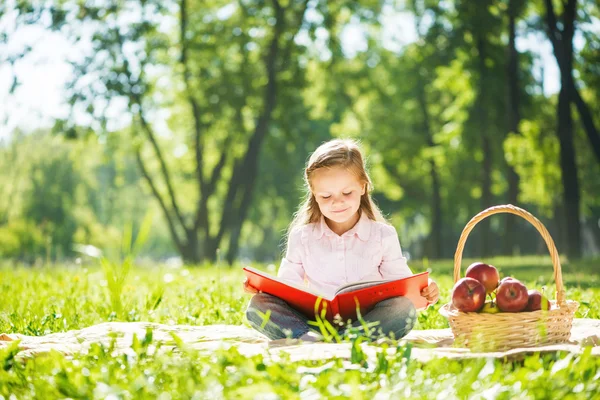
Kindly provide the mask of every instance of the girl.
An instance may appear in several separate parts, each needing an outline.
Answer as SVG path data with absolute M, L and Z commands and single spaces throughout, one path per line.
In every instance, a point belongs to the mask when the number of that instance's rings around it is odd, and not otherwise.
M 307 197 L 297 213 L 288 231 L 287 252 L 281 263 L 278 276 L 295 283 L 306 284 L 324 295 L 332 295 L 340 285 L 356 281 L 400 278 L 413 275 L 403 256 L 395 228 L 387 223 L 371 198 L 372 183 L 365 168 L 362 155 L 356 141 L 339 139 L 323 143 L 311 156 L 305 170 L 305 181 L 307 185 Z M 252 298 L 246 312 L 246 316 L 252 327 L 273 340 L 289 337 L 312 342 L 318 338 L 311 330 L 308 319 L 279 298 L 263 293 L 259 293 L 245 281 L 243 286 L 247 292 L 256 293 Z M 377 322 L 379 328 L 383 334 L 401 338 L 411 330 L 416 320 L 416 311 L 411 301 L 403 297 L 395 297 L 380 302 L 362 318 L 368 323 Z M 431 280 L 421 294 L 432 304 L 438 300 L 438 286 Z M 263 317 L 267 310 L 271 311 L 269 320 L 264 325 Z M 354 321 L 353 326 L 361 326 L 360 321 Z

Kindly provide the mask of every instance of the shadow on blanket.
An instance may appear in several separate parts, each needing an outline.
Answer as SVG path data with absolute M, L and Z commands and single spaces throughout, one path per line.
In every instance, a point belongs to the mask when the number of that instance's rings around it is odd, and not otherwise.
M 122 322 L 108 322 L 82 329 L 36 337 L 17 334 L 0 334 L 0 349 L 11 341 L 19 340 L 19 357 L 28 358 L 53 350 L 69 356 L 87 349 L 93 343 L 101 343 L 108 346 L 114 339 L 117 351 L 126 352 L 131 346 L 134 333 L 139 338 L 146 334 L 147 329 L 152 329 L 153 341 L 161 344 L 160 351 L 169 351 L 176 349 L 173 332 L 191 349 L 210 352 L 220 348 L 236 347 L 240 353 L 250 356 L 261 353 L 276 358 L 283 352 L 287 353 L 292 361 L 301 360 L 321 360 L 333 358 L 349 359 L 351 354 L 351 343 L 313 343 L 295 344 L 287 346 L 271 347 L 267 338 L 255 331 L 244 326 L 222 325 L 199 326 L 179 325 L 169 325 L 139 322 L 130 323 Z M 584 346 L 592 346 L 592 354 L 600 356 L 600 320 L 588 319 L 574 319 L 570 343 L 532 348 L 513 349 L 508 351 L 488 353 L 477 353 L 466 348 L 454 347 L 452 334 L 450 329 L 412 331 L 403 341 L 414 344 L 410 357 L 424 362 L 436 357 L 459 359 L 479 357 L 490 357 L 511 360 L 520 359 L 528 354 L 564 351 L 576 353 L 582 352 Z M 368 357 L 375 357 L 379 346 L 371 344 L 363 344 L 363 350 Z

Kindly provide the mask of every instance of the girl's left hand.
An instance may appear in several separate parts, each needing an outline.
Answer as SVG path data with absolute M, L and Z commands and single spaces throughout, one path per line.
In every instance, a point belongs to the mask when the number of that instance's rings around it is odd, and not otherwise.
M 429 279 L 429 285 L 421 291 L 421 296 L 425 297 L 428 301 L 429 305 L 434 304 L 438 301 L 439 295 L 439 290 L 437 285 L 434 280 Z

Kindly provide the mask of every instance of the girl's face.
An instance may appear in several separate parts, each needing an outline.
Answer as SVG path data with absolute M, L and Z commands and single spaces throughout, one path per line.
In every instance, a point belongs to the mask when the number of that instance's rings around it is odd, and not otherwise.
M 355 215 L 359 208 L 361 196 L 365 193 L 365 185 L 360 182 L 356 175 L 341 167 L 317 169 L 313 174 L 311 181 L 312 190 L 320 209 L 321 213 L 327 218 L 335 222 L 340 223 L 346 222 Z

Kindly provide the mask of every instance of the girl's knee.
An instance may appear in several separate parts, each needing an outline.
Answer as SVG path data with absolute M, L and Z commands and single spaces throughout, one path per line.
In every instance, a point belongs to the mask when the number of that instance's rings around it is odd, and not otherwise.
M 263 314 L 269 309 L 272 302 L 273 296 L 265 293 L 256 293 L 251 299 L 246 310 L 246 317 L 248 321 L 253 322 L 259 314 Z
M 252 308 L 262 310 L 266 306 L 272 303 L 273 301 L 274 296 L 264 293 L 257 293 L 250 300 L 248 308 Z
M 395 313 L 399 312 L 403 312 L 412 315 L 416 315 L 416 309 L 412 301 L 406 297 L 401 296 L 397 297 L 393 297 L 383 301 L 385 303 L 384 306 L 390 308 Z
M 411 300 L 405 297 L 397 297 L 386 300 L 387 305 L 390 309 L 390 314 L 393 322 L 389 333 L 387 334 L 393 333 L 395 338 L 399 339 L 407 335 L 412 330 L 416 323 L 417 319 L 417 314 L 416 309 Z

